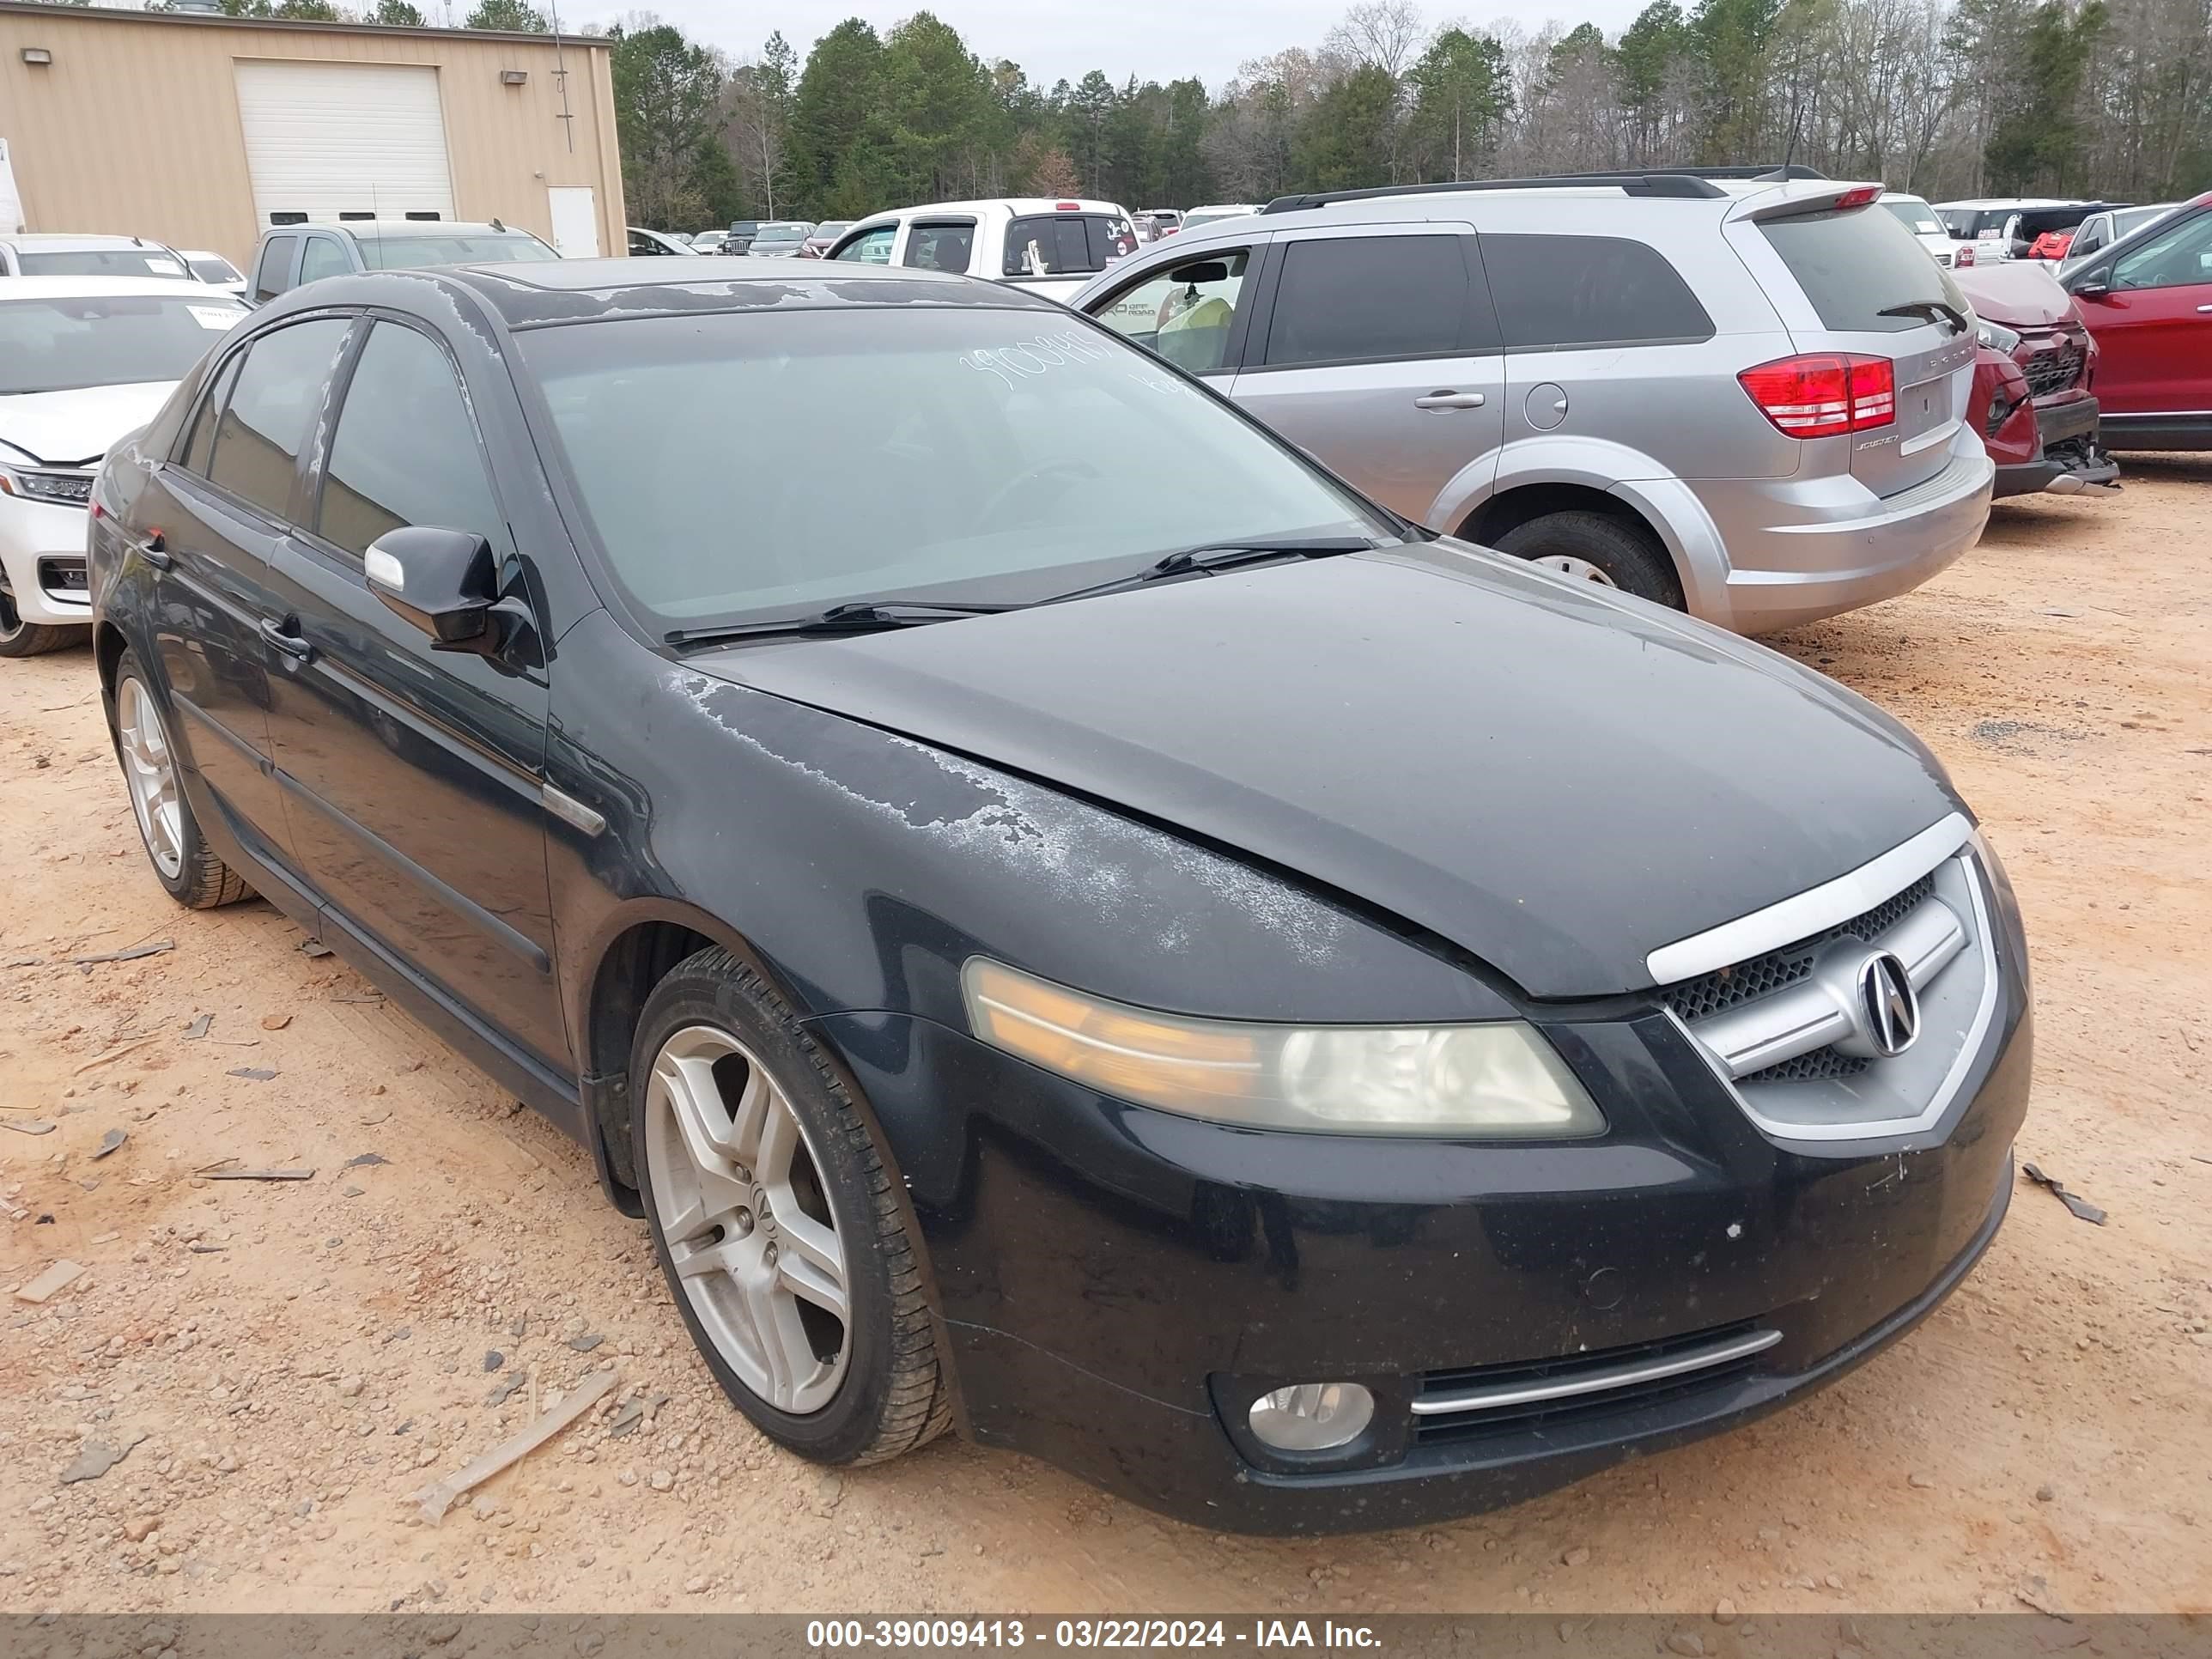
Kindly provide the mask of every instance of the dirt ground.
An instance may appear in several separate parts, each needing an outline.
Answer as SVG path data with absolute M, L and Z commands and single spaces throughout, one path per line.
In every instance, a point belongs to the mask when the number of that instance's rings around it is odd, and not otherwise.
M 0 916 L 0 1120 L 52 1121 L 44 1136 L 0 1129 L 0 1610 L 234 1610 L 1338 1611 L 1778 1611 L 2212 1608 L 2212 457 L 2142 459 L 2119 499 L 2000 505 L 1981 547 L 1926 590 L 1778 642 L 1899 714 L 1935 745 L 2006 857 L 2027 917 L 2040 1018 L 2035 1098 L 2019 1150 L 2111 1213 L 2100 1228 L 2024 1182 L 1994 1250 L 1958 1296 L 1903 1344 L 1808 1403 L 1748 1429 L 1631 1465 L 1517 1509 L 1422 1531 L 1299 1543 L 1220 1537 L 1155 1518 L 1036 1463 L 946 1441 L 890 1467 L 828 1474 L 776 1452 L 727 1407 L 691 1351 L 639 1228 L 602 1205 L 587 1158 L 260 903 L 208 914 L 175 910 L 145 868 L 82 652 L 0 667 L 0 840 L 9 875 Z M 659 1409 L 617 1437 L 605 1413 L 528 1458 L 434 1528 L 405 1498 L 526 1424 L 546 1395 L 609 1364 Z M 315 1170 L 305 1182 L 211 1182 L 193 1172 L 219 1162 Z M 88 1271 L 42 1305 L 9 1294 L 63 1256 Z M 40 962 L 164 940 L 173 951 L 88 968 Z M 129 1452 L 98 1479 L 66 1480 L 90 1448 Z

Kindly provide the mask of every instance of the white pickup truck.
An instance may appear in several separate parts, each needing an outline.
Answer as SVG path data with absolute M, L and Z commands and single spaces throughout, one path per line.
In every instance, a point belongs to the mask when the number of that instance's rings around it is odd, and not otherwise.
M 1128 213 L 1115 203 L 1074 198 L 1000 198 L 924 204 L 856 221 L 824 257 L 837 260 L 950 271 L 1024 286 L 1056 300 L 1065 300 L 1097 273 L 1137 248 L 1137 236 Z

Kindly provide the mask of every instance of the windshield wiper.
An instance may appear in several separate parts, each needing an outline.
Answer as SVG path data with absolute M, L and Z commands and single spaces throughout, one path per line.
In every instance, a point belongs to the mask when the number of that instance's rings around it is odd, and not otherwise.
M 1210 574 L 1237 567 L 1288 557 L 1311 558 L 1374 550 L 1379 544 L 1364 537 L 1319 537 L 1316 538 L 1280 538 L 1254 541 L 1204 544 L 1170 553 L 1138 573 L 1059 594 L 1040 603 L 1056 603 L 1138 587 L 1164 579 L 1194 574 Z
M 1881 309 L 1876 314 L 1887 317 L 1923 317 L 1931 320 L 1948 320 L 1959 332 L 1968 332 L 1970 326 L 1966 317 L 1955 308 L 1942 301 L 1921 301 L 1903 303 Z
M 666 644 L 681 647 L 756 637 L 871 632 L 927 624 L 972 616 L 999 613 L 1021 607 L 1006 604 L 963 604 L 889 599 L 841 604 L 816 613 L 799 617 L 673 630 L 662 635 Z

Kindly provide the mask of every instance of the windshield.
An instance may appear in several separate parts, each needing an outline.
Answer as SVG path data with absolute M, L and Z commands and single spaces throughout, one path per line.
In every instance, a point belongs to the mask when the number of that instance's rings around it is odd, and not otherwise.
M 19 250 L 20 274 L 26 276 L 92 276 L 191 279 L 182 260 L 169 250 L 156 246 L 125 246 L 121 247 L 46 251 Z
M 226 331 L 248 313 L 244 307 L 228 296 L 198 289 L 191 298 L 146 295 L 46 298 L 0 301 L 0 396 L 179 380 Z
M 1946 234 L 1945 228 L 1929 204 L 1917 198 L 1884 201 L 1880 204 L 1915 234 Z
M 405 269 L 450 264 L 546 260 L 560 257 L 552 248 L 526 233 L 488 233 L 478 235 L 459 234 L 362 237 L 359 245 L 365 268 L 372 270 Z
M 225 259 L 218 256 L 205 255 L 191 258 L 188 261 L 192 275 L 204 283 L 226 283 L 243 282 L 242 275 Z
M 811 240 L 833 240 L 850 228 L 852 222 L 828 222 L 816 225 L 811 234 Z
M 1928 307 L 1936 306 L 1962 319 L 1969 313 L 1967 301 L 1946 270 L 1933 261 L 1893 217 L 1861 209 L 1824 210 L 1759 222 L 1759 228 L 1797 281 L 1825 326 L 1843 331 L 1902 332 L 1929 325 Z
M 1391 539 L 1395 531 L 1304 460 L 1142 352 L 1077 320 L 1033 310 L 853 308 L 784 313 L 623 319 L 522 332 L 518 345 L 544 390 L 562 447 L 612 573 L 639 607 L 669 629 L 800 616 L 838 604 L 891 599 L 1025 603 L 1140 570 L 1170 551 L 1204 544 L 1322 534 Z

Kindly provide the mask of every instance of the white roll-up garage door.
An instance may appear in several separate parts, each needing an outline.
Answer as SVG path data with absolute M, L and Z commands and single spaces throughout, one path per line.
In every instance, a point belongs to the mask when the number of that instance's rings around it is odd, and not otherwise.
M 304 214 L 319 221 L 357 213 L 396 219 L 412 213 L 453 217 L 453 196 L 436 70 L 433 67 L 331 62 L 240 60 L 235 66 L 236 88 L 258 226 L 267 228 L 275 214 Z

